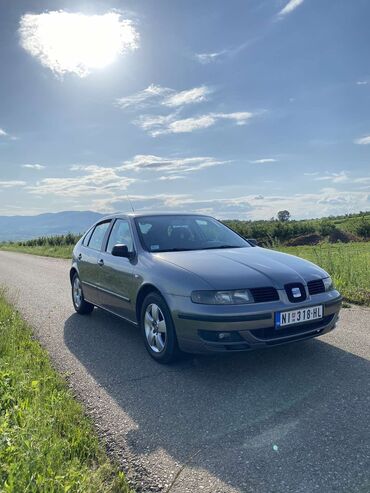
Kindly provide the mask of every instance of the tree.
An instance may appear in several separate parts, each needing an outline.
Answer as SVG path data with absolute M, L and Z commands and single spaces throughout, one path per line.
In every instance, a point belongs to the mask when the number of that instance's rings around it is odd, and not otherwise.
M 277 213 L 277 217 L 280 222 L 285 222 L 289 221 L 290 217 L 291 216 L 289 211 L 287 210 L 282 210 Z
M 365 217 L 361 217 L 363 218 L 361 219 L 356 227 L 356 234 L 365 238 L 366 239 L 368 239 L 370 236 L 370 221 L 366 220 Z
M 336 229 L 336 225 L 332 222 L 326 219 L 324 219 L 320 221 L 318 229 L 319 233 L 324 236 L 327 236 L 333 233 Z

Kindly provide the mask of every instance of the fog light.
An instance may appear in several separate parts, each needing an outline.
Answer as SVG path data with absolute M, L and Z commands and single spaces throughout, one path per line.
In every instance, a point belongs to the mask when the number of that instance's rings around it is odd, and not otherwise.
M 218 334 L 218 338 L 221 339 L 231 338 L 229 337 L 231 336 L 230 332 L 221 332 Z
M 198 330 L 198 335 L 199 333 L 200 338 L 207 342 L 223 343 L 227 344 L 233 342 L 240 342 L 244 341 L 239 332 L 235 331 L 225 331 L 203 330 Z

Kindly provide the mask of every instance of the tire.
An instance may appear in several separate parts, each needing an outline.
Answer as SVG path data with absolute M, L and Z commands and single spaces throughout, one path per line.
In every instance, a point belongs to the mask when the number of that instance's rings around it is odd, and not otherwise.
M 147 351 L 152 358 L 158 362 L 164 364 L 172 363 L 180 357 L 181 353 L 178 347 L 176 334 L 170 311 L 164 299 L 159 293 L 153 292 L 145 297 L 141 310 L 141 329 Z
M 75 311 L 79 314 L 90 314 L 93 310 L 95 306 L 85 300 L 83 294 L 81 282 L 77 273 L 73 275 L 71 286 L 72 286 L 72 300 Z

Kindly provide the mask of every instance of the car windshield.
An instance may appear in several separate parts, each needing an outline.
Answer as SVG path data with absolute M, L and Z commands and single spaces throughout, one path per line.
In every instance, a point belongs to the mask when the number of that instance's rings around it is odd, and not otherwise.
M 180 215 L 162 215 L 158 216 L 148 216 L 140 217 L 135 219 L 140 238 L 143 246 L 147 251 L 153 252 L 176 251 L 250 247 L 250 244 L 238 235 L 218 221 L 210 217 L 204 216 Z

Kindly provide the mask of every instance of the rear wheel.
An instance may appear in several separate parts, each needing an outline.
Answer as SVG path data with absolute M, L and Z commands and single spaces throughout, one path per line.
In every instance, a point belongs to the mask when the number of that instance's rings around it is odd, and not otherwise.
M 72 299 L 74 307 L 76 312 L 80 314 L 88 314 L 92 312 L 95 306 L 85 300 L 83 294 L 81 282 L 77 273 L 75 273 L 72 279 Z
M 180 353 L 177 342 L 176 334 L 169 309 L 163 297 L 157 293 L 150 293 L 144 300 L 141 311 L 141 328 L 147 350 L 152 358 L 161 363 L 165 364 L 173 362 L 179 357 Z

